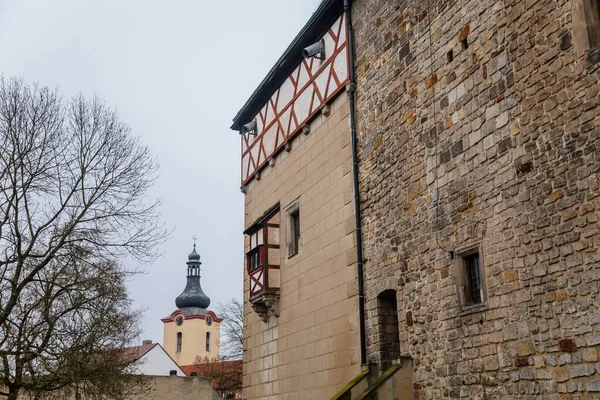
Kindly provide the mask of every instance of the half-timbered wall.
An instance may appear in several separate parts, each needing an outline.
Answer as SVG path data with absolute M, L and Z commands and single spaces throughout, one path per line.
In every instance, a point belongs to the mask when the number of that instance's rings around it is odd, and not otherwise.
M 323 37 L 325 48 L 325 59 L 321 60 L 315 57 L 303 60 L 271 97 L 256 116 L 257 128 L 255 133 L 248 133 L 241 135 L 242 149 L 242 184 L 247 183 L 268 161 L 275 154 L 300 131 L 303 126 L 320 111 L 323 106 L 336 96 L 345 86 L 349 80 L 348 57 L 348 45 L 346 37 L 346 23 L 344 15 L 337 20 Z

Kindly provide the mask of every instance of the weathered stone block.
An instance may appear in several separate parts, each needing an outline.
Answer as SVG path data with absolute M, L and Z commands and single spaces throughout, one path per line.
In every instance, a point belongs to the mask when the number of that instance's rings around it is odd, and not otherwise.
M 553 373 L 553 377 L 556 382 L 563 382 L 569 380 L 570 377 L 568 369 L 566 367 L 562 368 L 558 368 L 554 369 Z
M 583 348 L 581 351 L 582 357 L 584 361 L 589 362 L 594 362 L 598 361 L 598 352 L 596 348 Z
M 594 380 L 592 381 L 588 381 L 586 384 L 586 390 L 589 392 L 600 392 L 600 380 Z
M 571 378 L 574 378 L 588 376 L 592 373 L 588 370 L 588 365 L 586 364 L 579 364 L 577 365 L 572 365 L 568 367 L 569 369 L 569 374 Z
M 577 346 L 574 340 L 570 339 L 562 339 L 558 341 L 558 346 L 560 351 L 564 351 L 571 352 L 577 350 Z

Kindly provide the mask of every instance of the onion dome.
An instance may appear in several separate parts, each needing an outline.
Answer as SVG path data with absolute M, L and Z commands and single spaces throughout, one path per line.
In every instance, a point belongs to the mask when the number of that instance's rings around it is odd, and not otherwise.
M 196 252 L 195 245 L 192 251 L 188 256 L 188 260 L 191 261 L 200 261 L 200 255 Z
M 206 309 L 210 304 L 210 299 L 203 291 L 200 284 L 200 255 L 197 253 L 194 245 L 193 251 L 189 254 L 187 264 L 188 268 L 187 275 L 187 283 L 183 292 L 177 297 L 175 302 L 178 309 L 189 308 L 199 308 Z

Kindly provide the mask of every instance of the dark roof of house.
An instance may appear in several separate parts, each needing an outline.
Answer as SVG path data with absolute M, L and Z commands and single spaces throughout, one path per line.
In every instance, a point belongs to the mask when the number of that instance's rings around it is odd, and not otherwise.
M 272 206 L 267 210 L 256 220 L 250 224 L 248 228 L 246 228 L 243 232 L 243 234 L 248 234 L 252 232 L 258 228 L 261 224 L 275 213 L 275 211 L 279 210 L 280 206 L 280 202 L 278 202 Z
M 267 75 L 233 119 L 232 130 L 240 130 L 241 126 L 249 122 L 260 110 L 271 96 L 300 63 L 302 59 L 302 49 L 312 44 L 320 39 L 343 12 L 343 0 L 324 0 L 313 14 L 309 20 L 285 51 L 272 68 Z

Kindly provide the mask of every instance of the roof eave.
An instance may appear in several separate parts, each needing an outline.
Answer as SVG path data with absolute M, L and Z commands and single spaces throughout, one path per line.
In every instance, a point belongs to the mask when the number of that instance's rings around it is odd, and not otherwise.
M 343 0 L 324 0 L 289 46 L 275 64 L 260 84 L 233 119 L 232 130 L 239 131 L 242 125 L 250 121 L 259 111 L 275 91 L 293 71 L 302 59 L 302 49 L 313 43 L 321 38 L 343 11 Z

